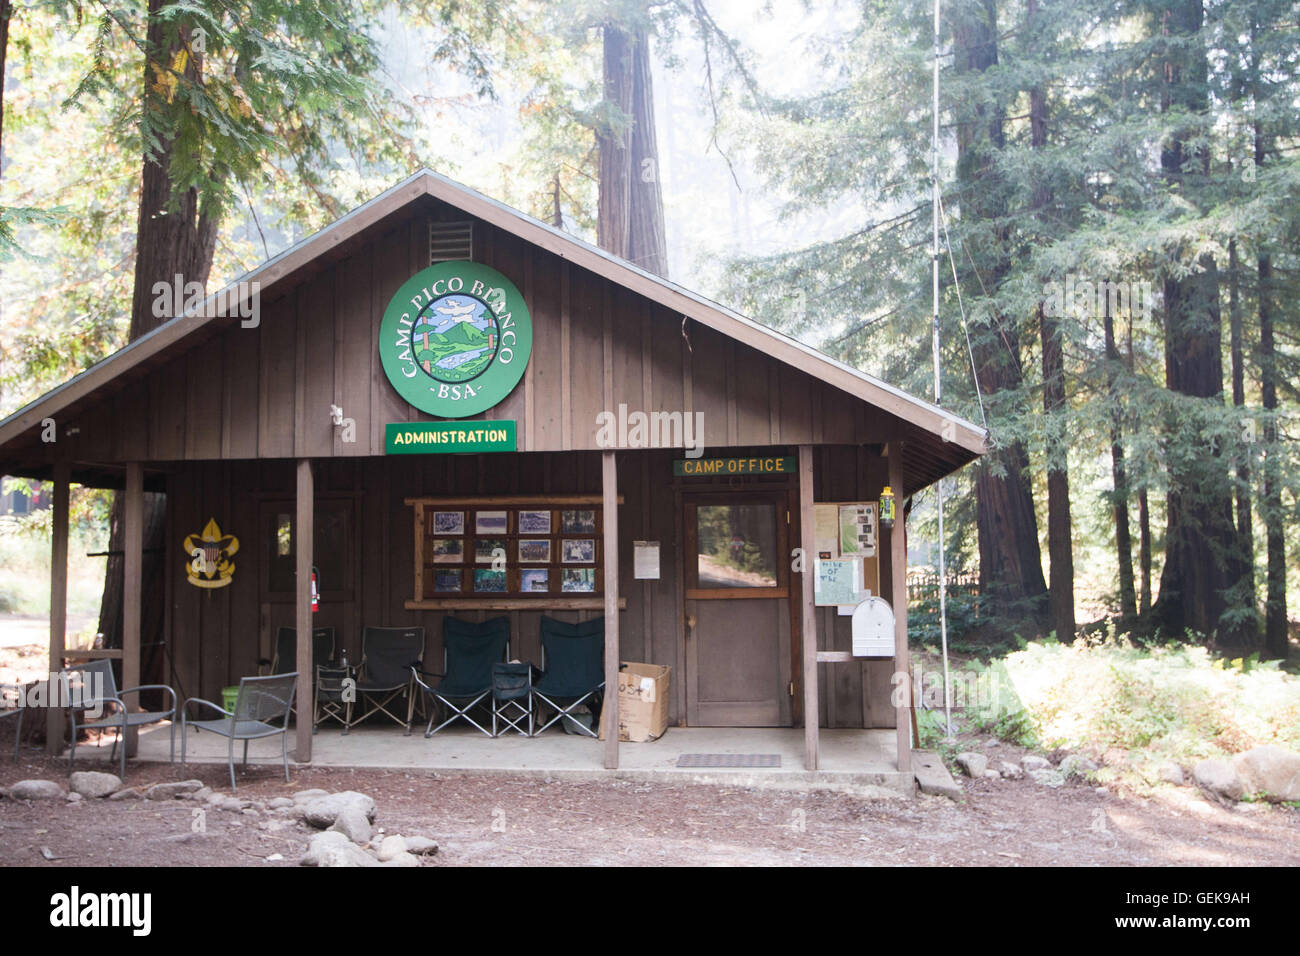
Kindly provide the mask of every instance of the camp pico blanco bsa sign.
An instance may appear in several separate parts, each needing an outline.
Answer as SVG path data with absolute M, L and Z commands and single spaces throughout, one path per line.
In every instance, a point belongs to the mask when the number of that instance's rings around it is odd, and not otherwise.
M 389 303 L 381 323 L 379 349 L 383 369 L 393 387 L 407 402 L 424 412 L 443 418 L 463 418 L 481 413 L 502 401 L 520 381 L 530 356 L 532 341 L 531 317 L 520 293 L 507 277 L 488 267 L 463 260 L 434 264 L 407 280 Z

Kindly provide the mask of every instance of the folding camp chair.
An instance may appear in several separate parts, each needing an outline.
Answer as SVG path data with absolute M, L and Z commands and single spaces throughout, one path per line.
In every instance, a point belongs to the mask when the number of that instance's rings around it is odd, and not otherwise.
M 355 675 L 351 667 L 318 666 L 315 671 L 316 675 L 314 695 L 313 734 L 324 720 L 333 719 L 339 721 L 346 731 L 351 720 L 353 696 L 346 692 L 349 688 L 349 681 L 355 681 Z
M 491 679 L 492 683 L 492 734 L 494 738 L 509 729 L 528 737 L 533 736 L 532 680 L 533 665 L 526 662 L 499 662 L 492 665 Z
M 287 732 L 289 715 L 294 698 L 297 676 L 296 672 L 263 677 L 246 677 L 241 679 L 234 709 L 230 711 L 202 698 L 187 698 L 181 717 L 182 743 L 182 771 L 186 762 L 186 730 L 189 725 L 197 730 L 206 730 L 228 737 L 228 759 L 232 789 L 236 789 L 233 754 L 235 740 L 243 740 L 243 767 L 247 767 L 248 741 L 278 734 L 282 736 L 282 759 L 287 783 L 290 779 L 287 758 Z M 187 721 L 186 709 L 191 702 L 202 705 L 224 715 L 219 718 Z
M 125 777 L 126 746 L 124 738 L 128 728 L 169 720 L 170 741 L 169 762 L 174 763 L 176 696 L 174 691 L 165 685 L 143 685 L 131 688 L 117 689 L 111 661 L 102 659 L 90 661 L 65 668 L 59 674 L 62 691 L 62 701 L 67 703 L 71 717 L 71 742 L 68 770 L 72 772 L 79 733 L 84 729 L 116 730 L 110 762 L 120 745 L 122 751 L 119 776 Z M 164 691 L 171 705 L 168 709 L 157 711 L 129 711 L 122 698 L 144 690 Z M 77 720 L 89 710 L 100 715 L 89 720 Z
M 265 667 L 269 675 L 293 672 L 297 671 L 296 652 L 296 628 L 286 626 L 278 628 L 272 658 L 259 660 L 259 671 Z M 335 650 L 335 629 L 331 627 L 317 627 L 312 629 L 312 673 L 320 666 L 328 664 L 332 660 Z
M 605 684 L 604 675 L 604 617 L 598 618 L 579 624 L 567 624 L 542 615 L 539 622 L 543 656 L 543 675 L 533 686 L 533 698 L 554 710 L 555 714 L 535 729 L 534 737 L 557 722 L 565 719 L 563 726 L 592 737 L 598 736 L 599 720 Z M 594 713 L 593 729 L 587 728 L 574 717 L 573 711 L 584 704 Z
M 425 631 L 423 627 L 382 627 L 368 626 L 363 629 L 360 674 L 356 687 L 357 702 L 362 706 L 370 705 L 360 716 L 350 719 L 345 727 L 345 735 L 351 727 L 380 711 L 404 727 L 409 736 L 416 697 L 413 686 L 413 673 L 423 662 Z M 404 695 L 408 700 L 405 720 L 388 708 L 392 702 Z
M 458 719 L 463 718 L 487 736 L 496 736 L 472 718 L 468 712 L 492 694 L 492 665 L 509 657 L 509 618 L 502 616 L 479 623 L 469 622 L 448 616 L 443 618 L 444 638 L 444 673 L 438 674 L 412 669 L 413 678 L 433 705 L 425 735 L 426 739 Z M 449 715 L 439 725 L 434 727 L 440 708 Z M 438 688 L 433 688 L 424 678 L 440 677 Z

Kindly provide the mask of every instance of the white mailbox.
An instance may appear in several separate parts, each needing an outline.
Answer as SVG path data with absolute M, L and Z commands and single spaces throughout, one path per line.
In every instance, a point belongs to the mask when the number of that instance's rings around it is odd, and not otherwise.
M 852 653 L 854 657 L 893 657 L 895 652 L 895 620 L 891 605 L 881 597 L 871 596 L 856 606 L 852 615 Z

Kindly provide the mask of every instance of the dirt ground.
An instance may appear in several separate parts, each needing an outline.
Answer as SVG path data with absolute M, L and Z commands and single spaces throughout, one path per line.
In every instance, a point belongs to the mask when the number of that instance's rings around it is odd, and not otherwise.
M 683 784 L 591 783 L 484 774 L 462 776 L 400 771 L 294 770 L 290 785 L 271 767 L 255 767 L 242 776 L 238 794 L 259 804 L 309 787 L 370 793 L 379 807 L 375 823 L 387 833 L 432 836 L 442 848 L 423 865 L 1066 865 L 1300 865 L 1300 810 L 1256 804 L 1223 807 L 1190 788 L 1164 788 L 1155 798 L 1097 789 L 1079 781 L 1053 791 L 1026 780 L 964 781 L 966 800 L 959 804 L 942 797 L 874 799 L 829 792 L 786 792 Z M 198 804 L 190 800 L 144 801 L 18 802 L 0 799 L 0 866 L 180 866 L 297 865 L 312 831 L 285 814 L 237 812 L 202 807 L 203 833 L 194 832 Z M 18 764 L 0 760 L 0 786 L 36 776 L 66 784 L 67 761 L 25 756 Z M 128 786 L 183 779 L 178 766 L 128 764 Z M 224 766 L 191 766 L 186 774 L 225 794 L 230 791 Z

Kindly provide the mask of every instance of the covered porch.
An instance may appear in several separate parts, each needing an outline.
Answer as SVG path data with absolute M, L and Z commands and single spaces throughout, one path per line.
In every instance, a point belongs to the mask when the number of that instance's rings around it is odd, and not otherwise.
M 340 729 L 322 727 L 314 737 L 310 765 L 336 768 L 421 770 L 439 773 L 478 773 L 537 776 L 572 780 L 616 778 L 660 783 L 685 782 L 785 789 L 817 788 L 843 790 L 880 787 L 911 795 L 913 774 L 898 770 L 896 734 L 893 729 L 821 729 L 818 772 L 806 771 L 803 728 L 724 728 L 672 727 L 658 740 L 620 746 L 618 770 L 605 769 L 605 741 L 552 730 L 530 739 L 513 733 L 492 739 L 469 728 L 451 727 L 426 740 L 417 730 L 407 737 L 397 726 L 355 727 L 345 736 Z M 187 761 L 198 764 L 225 764 L 228 758 L 225 738 L 191 731 L 187 741 Z M 249 772 L 278 778 L 281 768 L 279 738 L 251 742 L 249 749 Z M 168 734 L 165 726 L 140 733 L 138 759 L 165 762 L 168 758 Z M 759 756 L 771 766 L 677 766 L 685 755 Z M 79 764 L 85 752 L 88 763 L 98 758 L 97 747 L 78 748 Z M 289 759 L 297 765 L 293 749 Z M 236 749 L 237 773 L 240 750 Z

